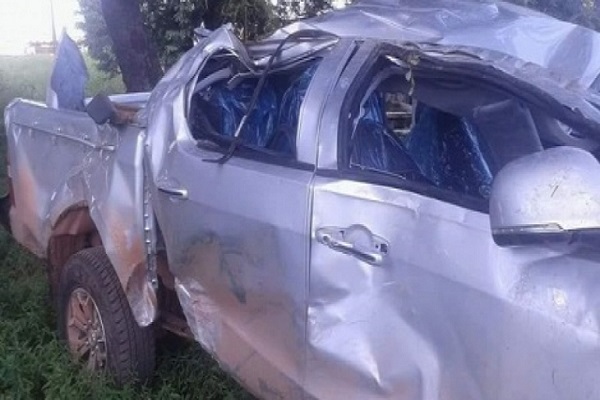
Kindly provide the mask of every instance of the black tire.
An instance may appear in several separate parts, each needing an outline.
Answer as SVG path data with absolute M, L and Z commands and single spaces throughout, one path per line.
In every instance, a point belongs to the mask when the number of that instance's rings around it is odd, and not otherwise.
M 92 299 L 94 308 L 99 314 L 105 340 L 102 365 L 93 369 L 108 373 L 114 380 L 117 385 L 136 382 L 146 382 L 154 372 L 155 362 L 155 342 L 153 326 L 142 328 L 136 323 L 117 275 L 102 247 L 83 249 L 72 256 L 65 265 L 61 275 L 58 293 L 58 329 L 60 337 L 69 344 L 68 318 L 69 319 L 72 295 L 77 299 L 77 294 L 84 293 Z

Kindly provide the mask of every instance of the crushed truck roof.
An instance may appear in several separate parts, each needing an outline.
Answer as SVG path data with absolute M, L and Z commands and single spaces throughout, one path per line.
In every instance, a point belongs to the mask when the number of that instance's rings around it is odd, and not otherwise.
M 425 2 L 418 0 L 362 0 L 346 8 L 326 13 L 315 18 L 294 23 L 283 28 L 273 34 L 270 39 L 279 40 L 296 31 L 310 29 L 318 29 L 343 37 L 371 38 L 380 40 L 466 46 L 496 51 L 521 60 L 537 64 L 566 79 L 586 87 L 593 87 L 600 72 L 600 34 L 592 30 L 553 18 L 535 11 L 503 2 L 455 0 L 432 0 Z

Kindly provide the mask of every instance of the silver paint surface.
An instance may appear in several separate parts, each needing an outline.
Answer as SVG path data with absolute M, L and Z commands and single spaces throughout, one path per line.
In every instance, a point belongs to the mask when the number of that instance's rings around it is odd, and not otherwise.
M 285 27 L 275 33 L 272 37 L 280 39 L 295 31 L 310 28 L 320 29 L 344 37 L 370 38 L 385 41 L 429 43 L 437 43 L 450 46 L 460 45 L 495 51 L 547 68 L 569 80 L 587 86 L 592 85 L 600 72 L 600 35 L 596 32 L 580 26 L 551 18 L 541 13 L 500 1 L 442 0 L 425 1 L 415 0 L 361 0 L 355 5 L 305 21 L 298 22 Z
M 15 238 L 41 257 L 46 257 L 53 226 L 72 207 L 87 207 L 122 283 L 138 323 L 149 326 L 157 314 L 152 272 L 156 243 L 156 229 L 160 230 L 181 304 L 195 338 L 236 378 L 262 399 L 346 398 L 351 399 L 600 399 L 600 265 L 598 252 L 566 246 L 499 247 L 492 241 L 489 215 L 404 190 L 316 174 L 316 169 L 337 170 L 337 139 L 341 102 L 359 69 L 374 52 L 370 43 L 360 47 L 353 38 L 367 37 L 388 41 L 432 42 L 470 47 L 476 63 L 489 64 L 524 81 L 523 62 L 532 62 L 548 73 L 532 84 L 576 115 L 582 109 L 582 118 L 593 127 L 600 125 L 596 112 L 584 99 L 594 95 L 586 91 L 600 71 L 598 34 L 505 4 L 479 3 L 475 12 L 467 2 L 434 1 L 425 7 L 411 0 L 401 7 L 390 1 L 364 1 L 353 7 L 286 28 L 272 36 L 274 40 L 307 26 L 328 30 L 342 37 L 321 62 L 305 98 L 298 129 L 297 158 L 306 168 L 292 168 L 234 156 L 225 166 L 204 162 L 221 154 L 196 147 L 185 119 L 195 82 L 207 58 L 222 50 L 236 54 L 250 70 L 260 70 L 263 60 L 256 60 L 229 30 L 220 28 L 188 52 L 150 93 L 121 98 L 122 102 L 146 106 L 138 114 L 139 127 L 96 126 L 85 114 L 51 109 L 19 99 L 6 109 L 8 153 L 16 205 L 11 211 L 11 224 Z M 385 243 L 389 248 L 376 263 L 365 262 L 323 243 L 323 228 L 377 239 L 364 242 L 369 252 Z M 307 53 L 305 44 L 290 49 L 282 62 Z M 505 53 L 506 59 L 485 58 L 491 49 Z M 186 198 L 165 194 L 164 190 L 186 194 Z M 431 56 L 451 62 L 451 54 Z M 583 44 L 573 49 L 571 39 Z

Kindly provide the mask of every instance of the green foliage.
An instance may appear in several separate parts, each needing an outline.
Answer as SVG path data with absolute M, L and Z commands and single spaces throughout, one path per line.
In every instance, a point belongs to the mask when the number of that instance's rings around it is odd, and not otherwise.
M 274 19 L 273 8 L 264 0 L 243 0 L 239 1 L 224 1 L 221 11 L 222 18 L 222 22 L 231 22 L 236 28 L 240 37 L 244 40 L 254 40 L 267 33 L 276 25 L 273 25 Z
M 163 65 L 167 67 L 173 64 L 181 54 L 193 46 L 193 30 L 202 25 L 209 29 L 214 29 L 225 23 L 232 23 L 242 38 L 250 40 L 263 36 L 277 27 L 298 19 L 317 15 L 332 8 L 332 0 L 278 0 L 274 7 L 269 0 L 139 0 L 148 30 L 158 47 Z M 85 41 L 91 56 L 98 61 L 99 69 L 115 74 L 118 70 L 118 66 L 111 48 L 111 41 L 100 9 L 99 0 L 79 0 L 84 18 L 80 26 L 86 34 Z M 595 29 L 600 31 L 600 0 L 507 0 L 513 3 L 541 11 L 558 18 Z
M 232 23 L 241 37 L 248 40 L 254 39 L 263 35 L 275 27 L 274 12 L 269 0 L 140 0 L 140 5 L 146 26 L 159 50 L 161 61 L 166 68 L 172 65 L 182 54 L 193 46 L 194 29 L 203 25 L 209 29 L 215 29 L 226 23 Z M 84 21 L 78 25 L 85 33 L 85 42 L 91 56 L 99 61 L 99 69 L 115 74 L 119 67 L 111 48 L 112 43 L 101 11 L 100 0 L 79 0 Z
M 304 1 L 294 0 L 277 0 L 276 10 L 277 18 L 281 25 L 291 22 L 298 19 L 313 17 L 324 11 L 332 9 L 332 0 L 308 0 Z
M 4 109 L 14 98 L 21 97 L 41 101 L 45 100 L 46 92 L 46 86 L 52 66 L 53 60 L 51 56 L 43 55 L 36 55 L 32 56 L 0 56 L 0 134 L 4 126 L 4 120 L 3 115 Z
M 194 29 L 203 25 L 209 29 L 215 29 L 226 23 L 232 23 L 241 37 L 251 40 L 266 33 L 270 27 L 272 13 L 271 8 L 265 0 L 211 0 L 210 2 L 190 0 L 186 1 L 143 0 L 141 3 L 142 11 L 153 40 L 158 46 L 163 65 L 167 67 L 173 64 L 182 54 L 193 46 Z
M 113 44 L 108 32 L 101 10 L 100 1 L 96 0 L 79 0 L 81 12 L 85 17 L 82 21 L 77 24 L 78 28 L 85 32 L 84 44 L 86 45 L 89 54 L 97 63 L 99 69 L 109 73 L 112 77 L 118 73 L 118 65 L 115 54 L 112 49 Z
M 126 89 L 120 75 L 118 74 L 106 72 L 99 64 L 99 63 L 88 54 L 84 54 L 84 58 L 89 72 L 89 79 L 86 90 L 86 95 L 91 97 L 101 92 L 108 94 L 118 94 L 125 93 Z
M 32 56 L 0 56 L 0 109 L 3 110 L 10 100 L 16 97 L 23 97 L 36 100 L 44 100 L 46 86 L 52 66 L 53 58 L 47 55 L 34 55 Z

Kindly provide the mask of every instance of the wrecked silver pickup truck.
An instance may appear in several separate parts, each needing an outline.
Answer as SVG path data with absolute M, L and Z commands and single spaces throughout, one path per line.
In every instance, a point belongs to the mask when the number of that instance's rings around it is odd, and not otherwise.
M 600 36 L 591 31 L 504 3 L 450 1 L 363 1 L 344 9 L 290 25 L 259 43 L 244 45 L 225 27 L 205 37 L 177 63 L 151 93 L 94 99 L 86 105 L 89 115 L 62 89 L 77 85 L 76 73 L 54 86 L 53 107 L 17 99 L 6 110 L 10 179 L 10 227 L 17 240 L 47 261 L 59 312 L 59 330 L 75 355 L 92 369 L 108 369 L 118 381 L 151 376 L 154 360 L 153 328 L 160 327 L 194 338 L 249 390 L 264 399 L 600 399 L 600 163 L 600 100 L 597 89 L 600 66 Z M 130 118 L 116 118 L 126 108 Z

